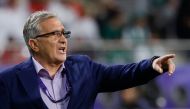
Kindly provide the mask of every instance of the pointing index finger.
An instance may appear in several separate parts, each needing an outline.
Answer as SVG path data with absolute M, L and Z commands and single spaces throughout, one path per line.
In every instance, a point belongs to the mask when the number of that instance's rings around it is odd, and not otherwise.
M 168 54 L 161 57 L 162 62 L 163 61 L 165 61 L 171 58 L 174 58 L 175 56 L 175 54 Z

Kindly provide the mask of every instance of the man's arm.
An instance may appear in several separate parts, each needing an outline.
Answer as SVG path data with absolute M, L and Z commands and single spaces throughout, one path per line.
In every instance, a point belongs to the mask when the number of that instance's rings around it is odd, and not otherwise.
M 105 66 L 100 64 L 94 63 L 92 64 L 94 69 L 94 73 L 96 73 L 97 82 L 97 86 L 100 86 L 99 89 L 100 92 L 115 91 L 124 89 L 140 85 L 144 84 L 148 82 L 165 71 L 168 71 L 166 69 L 170 70 L 169 71 L 169 72 L 173 72 L 175 68 L 175 67 L 171 60 L 174 56 L 169 55 L 165 55 L 154 59 L 154 61 L 151 57 L 151 59 L 144 60 L 138 63 L 135 63 L 123 65 Z M 162 72 L 160 72 L 159 68 L 162 69 L 164 69 Z M 168 61 L 169 59 L 169 63 Z M 172 66 L 171 64 L 172 62 Z

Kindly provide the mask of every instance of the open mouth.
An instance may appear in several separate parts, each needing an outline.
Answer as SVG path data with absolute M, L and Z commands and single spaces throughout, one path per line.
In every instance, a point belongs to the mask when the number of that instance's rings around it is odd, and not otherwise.
M 66 47 L 60 47 L 59 50 L 60 53 L 66 53 Z

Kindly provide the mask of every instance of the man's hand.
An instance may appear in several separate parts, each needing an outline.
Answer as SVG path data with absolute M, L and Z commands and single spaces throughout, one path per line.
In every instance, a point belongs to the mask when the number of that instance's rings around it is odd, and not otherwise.
M 168 72 L 169 75 L 173 74 L 173 73 L 175 70 L 175 65 L 173 61 L 172 62 L 172 58 L 176 57 L 175 56 L 175 54 L 169 54 L 162 56 L 154 60 L 152 65 L 153 69 L 160 73 L 163 73 L 164 71 Z

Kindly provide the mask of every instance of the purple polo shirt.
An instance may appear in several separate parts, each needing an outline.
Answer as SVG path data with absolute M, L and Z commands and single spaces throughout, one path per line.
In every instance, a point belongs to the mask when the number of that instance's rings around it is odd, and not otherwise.
M 52 97 L 56 100 L 58 100 L 62 98 L 66 95 L 67 91 L 66 90 L 66 74 L 62 75 L 62 73 L 61 73 L 65 67 L 63 63 L 62 65 L 57 72 L 53 78 L 51 77 L 50 76 L 47 70 L 43 67 L 32 57 L 33 62 L 37 73 L 38 73 L 38 75 L 44 84 L 47 88 Z M 44 102 L 49 109 L 67 109 L 68 104 L 69 100 L 70 97 L 69 97 L 65 100 L 61 102 L 57 103 L 53 103 L 42 90 L 39 86 L 41 96 Z

